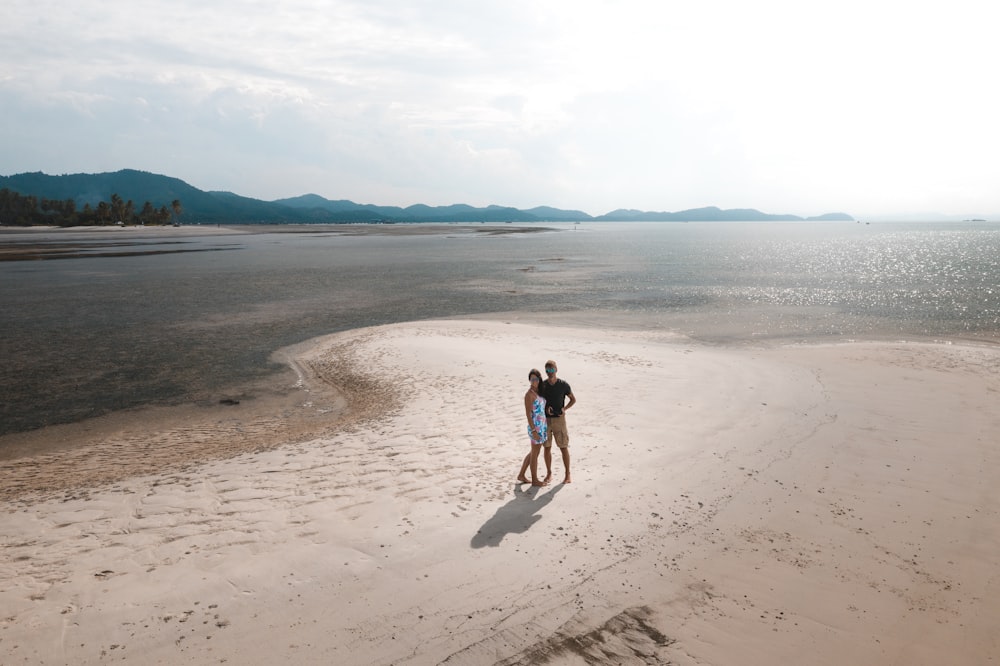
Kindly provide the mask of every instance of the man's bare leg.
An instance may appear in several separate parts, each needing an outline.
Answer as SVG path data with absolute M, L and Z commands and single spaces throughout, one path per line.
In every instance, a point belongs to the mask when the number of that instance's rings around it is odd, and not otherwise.
M 570 466 L 570 456 L 568 446 L 564 447 L 561 447 L 562 460 L 563 462 L 565 473 L 565 477 L 563 483 L 566 484 L 571 483 Z
M 547 485 L 551 481 L 552 473 L 552 459 L 551 446 L 544 446 L 544 461 L 546 469 L 546 475 L 543 482 Z

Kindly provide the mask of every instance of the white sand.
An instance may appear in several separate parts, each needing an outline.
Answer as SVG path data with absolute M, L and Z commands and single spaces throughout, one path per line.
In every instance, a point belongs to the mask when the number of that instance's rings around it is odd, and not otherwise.
M 346 344 L 370 376 L 392 381 L 395 393 L 374 392 L 367 419 L 329 437 L 91 489 L 3 502 L 0 571 L 0 664 L 205 664 L 664 663 L 679 664 L 986 664 L 1000 662 L 1000 492 L 998 349 L 909 343 L 751 349 L 705 348 L 663 335 L 463 320 L 389 326 L 331 336 L 300 359 L 304 368 L 338 364 Z M 528 370 L 552 357 L 580 401 L 569 413 L 574 483 L 535 489 L 513 483 L 527 445 L 522 399 Z M 0 482 L 20 469 L 15 461 L 0 465 Z M 553 477 L 563 478 L 557 453 Z

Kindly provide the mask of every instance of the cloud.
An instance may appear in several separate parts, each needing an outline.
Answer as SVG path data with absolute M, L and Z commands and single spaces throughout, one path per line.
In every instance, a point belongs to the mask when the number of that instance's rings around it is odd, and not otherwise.
M 191 0 L 126 2 L 11 0 L 0 32 L 1 172 L 103 170 L 131 167 L 175 175 L 206 189 L 225 189 L 268 199 L 308 192 L 387 204 L 567 205 L 599 213 L 618 207 L 673 210 L 700 205 L 743 206 L 813 215 L 836 207 L 860 214 L 928 206 L 938 210 L 1000 211 L 990 162 L 1000 143 L 991 114 L 997 95 L 991 83 L 990 29 L 980 2 L 960 0 L 941 7 L 909 3 L 851 0 L 827 6 L 779 0 L 688 3 L 528 1 L 485 2 L 372 0 L 195 3 Z

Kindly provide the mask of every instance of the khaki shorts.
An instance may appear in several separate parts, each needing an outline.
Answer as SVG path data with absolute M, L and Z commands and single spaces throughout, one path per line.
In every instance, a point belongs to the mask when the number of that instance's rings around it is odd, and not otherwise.
M 548 429 L 548 434 L 543 446 L 550 447 L 554 439 L 559 448 L 566 448 L 569 444 L 569 437 L 566 422 L 565 415 L 557 417 L 547 417 Z

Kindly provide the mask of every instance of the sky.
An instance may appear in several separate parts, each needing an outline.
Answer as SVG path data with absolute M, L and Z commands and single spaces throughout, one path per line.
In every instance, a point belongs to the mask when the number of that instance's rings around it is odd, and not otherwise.
M 995 23 L 989 0 L 838 0 L 703 0 L 684 2 L 665 0 L 280 0 L 5 0 L 0 32 L 0 173 L 95 173 L 130 168 L 177 177 L 202 190 L 225 190 L 267 201 L 306 194 L 384 205 L 555 206 L 599 215 L 620 208 L 670 212 L 711 205 L 804 216 L 843 211 L 859 217 L 928 213 L 1000 217 L 1000 86 L 996 86 Z

